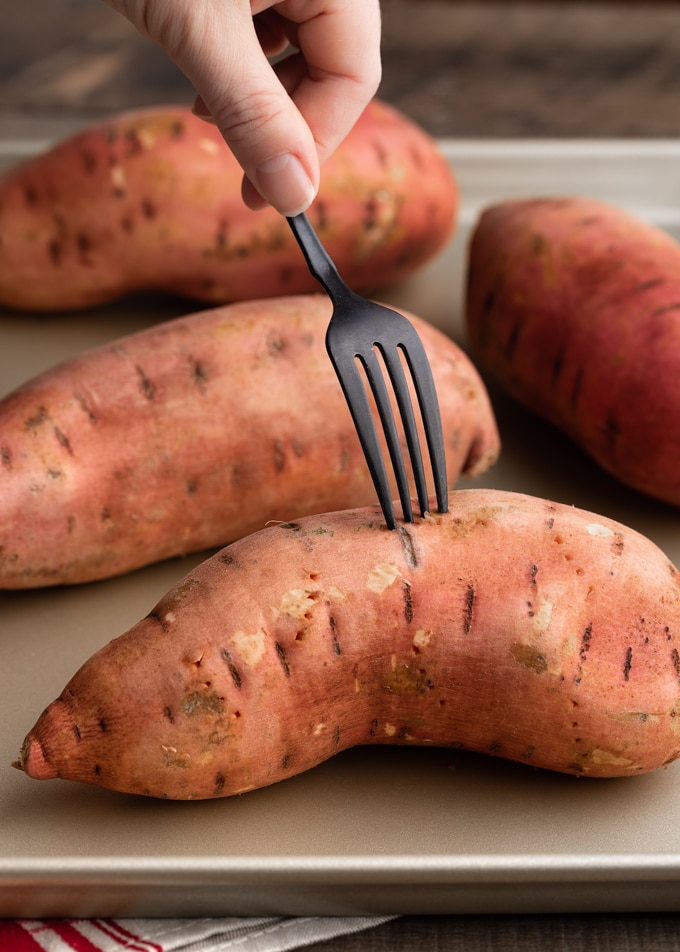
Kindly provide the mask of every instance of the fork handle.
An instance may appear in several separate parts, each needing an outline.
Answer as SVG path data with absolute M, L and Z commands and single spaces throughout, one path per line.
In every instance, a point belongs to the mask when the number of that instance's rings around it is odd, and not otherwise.
M 304 212 L 294 216 L 288 217 L 287 221 L 303 253 L 311 273 L 325 289 L 334 304 L 343 299 L 347 301 L 355 295 L 346 283 L 341 278 L 334 263 L 325 250 L 306 214 Z

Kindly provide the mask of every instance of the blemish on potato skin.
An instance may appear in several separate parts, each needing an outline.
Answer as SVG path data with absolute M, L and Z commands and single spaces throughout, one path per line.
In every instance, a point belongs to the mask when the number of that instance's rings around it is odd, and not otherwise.
M 337 624 L 334 615 L 329 615 L 329 625 L 331 632 L 333 650 L 336 656 L 340 656 L 342 653 L 337 634 Z
M 285 456 L 283 442 L 281 439 L 276 439 L 274 446 L 274 450 L 273 457 L 275 470 L 278 472 L 282 472 L 285 467 Z
M 402 580 L 402 584 L 404 604 L 404 616 L 408 625 L 413 621 L 413 603 L 412 599 L 411 586 L 409 582 L 405 580 Z
M 158 214 L 157 206 L 148 198 L 141 201 L 141 208 L 143 217 L 148 220 L 154 220 Z
M 670 311 L 679 310 L 680 308 L 680 302 L 673 302 L 658 308 L 651 312 L 651 316 L 654 317 L 659 316 Z
M 161 627 L 163 631 L 167 632 L 170 627 L 168 623 L 158 610 L 155 609 L 150 612 L 146 616 L 148 619 L 158 623 Z
M 86 396 L 79 392 L 74 392 L 74 398 L 91 423 L 97 423 L 97 417 L 91 405 L 87 399 Z
M 554 387 L 557 384 L 564 365 L 564 355 L 565 357 L 564 347 L 561 347 L 556 354 L 553 360 L 551 376 L 551 382 Z
M 287 660 L 285 651 L 282 645 L 276 641 L 275 646 L 276 653 L 279 660 L 283 669 L 286 678 L 290 678 L 291 674 L 289 665 Z
M 46 409 L 44 406 L 40 406 L 32 417 L 27 418 L 24 425 L 26 429 L 32 429 L 38 427 L 48 419 L 48 414 Z
M 572 411 L 576 411 L 579 401 L 582 387 L 583 373 L 583 368 L 578 366 L 574 379 L 569 398 L 569 406 Z
M 629 681 L 632 664 L 632 648 L 630 645 L 627 649 L 625 658 L 623 668 L 624 681 Z
M 209 691 L 192 691 L 183 698 L 181 705 L 181 710 L 184 715 L 189 716 L 224 713 L 224 703 L 222 698 L 213 690 Z
M 242 686 L 242 678 L 236 666 L 233 662 L 227 649 L 222 649 L 221 654 L 222 658 L 227 662 L 229 672 L 235 685 L 239 690 Z
M 138 364 L 135 368 L 138 376 L 140 389 L 145 398 L 149 400 L 153 400 L 155 396 L 155 388 L 151 380 L 146 375 L 141 367 Z
M 399 526 L 399 536 L 407 563 L 410 568 L 416 568 L 418 564 L 413 537 L 405 526 Z
M 463 630 L 465 634 L 469 634 L 471 630 L 472 626 L 474 606 L 476 595 L 474 587 L 470 582 L 466 587 L 464 611 L 463 614 Z
M 198 389 L 201 394 L 205 393 L 207 388 L 206 386 L 208 379 L 208 373 L 205 365 L 195 358 L 190 358 L 190 373 L 192 382 Z
M 68 438 L 58 426 L 54 426 L 54 433 L 57 439 L 57 441 L 72 457 L 73 451 L 72 447 Z
M 544 673 L 548 667 L 546 657 L 532 645 L 515 642 L 510 646 L 510 652 L 513 658 L 521 665 L 537 673 Z
M 666 283 L 666 279 L 662 277 L 651 279 L 634 285 L 632 289 L 633 293 L 640 293 L 663 285 Z
M 80 263 L 88 268 L 93 264 L 91 256 L 92 246 L 92 242 L 88 235 L 83 232 L 81 232 L 76 235 L 75 241 Z
M 12 458 L 11 453 L 8 447 L 4 446 L 0 446 L 0 465 L 7 468 L 11 468 L 12 464 Z

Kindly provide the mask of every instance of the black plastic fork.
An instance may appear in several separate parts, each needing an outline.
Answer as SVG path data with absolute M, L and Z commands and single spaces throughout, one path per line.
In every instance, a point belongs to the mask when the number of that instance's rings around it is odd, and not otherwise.
M 400 353 L 404 357 L 410 372 L 419 407 L 431 464 L 438 510 L 445 513 L 448 508 L 446 466 L 440 409 L 430 365 L 422 343 L 413 325 L 397 311 L 370 301 L 355 293 L 341 278 L 336 267 L 321 243 L 305 213 L 287 219 L 305 257 L 310 271 L 328 293 L 334 309 L 326 334 L 326 348 L 337 375 L 358 434 L 386 523 L 391 530 L 397 526 L 386 469 L 359 361 L 370 386 L 383 428 L 405 522 L 413 522 L 413 512 L 406 469 L 390 400 L 377 352 L 379 351 L 392 385 L 407 445 L 420 512 L 422 516 L 430 509 L 423 460 L 409 388 Z

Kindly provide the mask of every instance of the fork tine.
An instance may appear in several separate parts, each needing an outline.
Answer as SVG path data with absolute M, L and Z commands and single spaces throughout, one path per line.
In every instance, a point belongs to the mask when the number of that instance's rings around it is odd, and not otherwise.
M 409 454 L 421 516 L 429 509 L 427 486 L 413 408 L 403 367 L 399 354 L 400 349 L 406 354 L 405 350 L 400 344 L 397 349 L 392 350 L 382 346 L 379 341 L 374 345 L 379 348 L 382 355 L 391 380 L 401 418 Z
M 396 528 L 396 522 L 388 478 L 364 383 L 362 379 L 353 357 L 335 353 L 329 345 L 328 353 L 337 375 L 352 417 L 387 526 L 391 530 Z
M 420 341 L 416 334 L 416 343 L 410 344 L 404 351 L 411 372 L 424 426 L 426 439 L 432 467 L 438 511 L 443 513 L 448 511 L 448 492 L 442 422 L 436 389 L 429 361 Z
M 407 475 L 391 405 L 383 374 L 374 349 L 369 349 L 356 355 L 363 365 L 372 391 L 383 428 L 390 458 L 393 468 L 405 522 L 413 522 L 413 516 Z M 400 411 L 402 401 L 398 400 Z

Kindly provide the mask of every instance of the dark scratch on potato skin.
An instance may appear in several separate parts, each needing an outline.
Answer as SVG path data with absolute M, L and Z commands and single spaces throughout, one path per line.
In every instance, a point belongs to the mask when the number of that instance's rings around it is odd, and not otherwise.
M 668 312 L 680 309 L 680 302 L 673 302 L 655 309 L 651 314 L 652 317 L 656 317 Z
M 671 658 L 675 673 L 678 680 L 680 683 L 680 654 L 677 648 L 673 648 L 671 652 Z
M 55 268 L 59 268 L 63 262 L 63 247 L 60 241 L 56 239 L 51 239 L 48 243 L 47 248 L 48 256 L 51 263 Z
M 564 366 L 565 350 L 564 346 L 561 346 L 558 350 L 553 360 L 551 376 L 551 383 L 553 387 L 556 385 L 560 377 Z
M 215 776 L 213 793 L 215 797 L 220 797 L 224 789 L 226 781 L 224 776 L 220 771 Z
M 583 666 L 586 662 L 592 639 L 592 623 L 589 623 L 583 631 L 579 648 L 579 653 L 576 674 L 573 681 L 577 684 L 582 681 L 582 672 Z
M 276 653 L 279 660 L 283 669 L 286 678 L 289 678 L 291 676 L 290 667 L 286 657 L 285 650 L 279 642 L 275 642 L 275 647 Z
M 91 423 L 97 423 L 97 417 L 91 405 L 87 399 L 86 396 L 79 392 L 75 392 L 74 397 L 81 409 L 87 416 Z
M 418 562 L 414 542 L 412 536 L 406 527 L 400 525 L 399 530 L 399 536 L 407 563 L 410 568 L 415 568 L 418 566 Z
M 191 380 L 198 388 L 200 393 L 205 393 L 208 380 L 208 372 L 205 367 L 205 364 L 202 363 L 194 357 L 191 357 Z
M 403 579 L 402 583 L 404 603 L 404 616 L 407 623 L 410 624 L 413 619 L 413 604 L 411 588 L 411 584 L 407 581 Z
M 336 656 L 340 656 L 342 653 L 337 633 L 337 624 L 334 615 L 329 615 L 329 626 L 331 631 L 333 650 Z
M 73 450 L 70 442 L 67 436 L 58 426 L 54 426 L 54 433 L 57 440 L 60 445 L 67 451 L 69 455 L 73 456 Z
M 627 649 L 623 669 L 624 681 L 629 681 L 632 664 L 632 648 L 630 645 Z
M 155 396 L 155 387 L 150 379 L 146 375 L 143 369 L 137 364 L 136 370 L 139 380 L 140 389 L 145 398 L 149 400 L 153 400 Z
M 222 649 L 221 654 L 222 658 L 227 662 L 229 672 L 235 685 L 239 690 L 242 686 L 242 678 L 236 666 L 233 662 L 230 654 L 227 649 Z
M 463 630 L 465 634 L 469 634 L 472 627 L 474 603 L 476 595 L 474 587 L 470 582 L 466 588 L 464 609 L 463 616 Z

